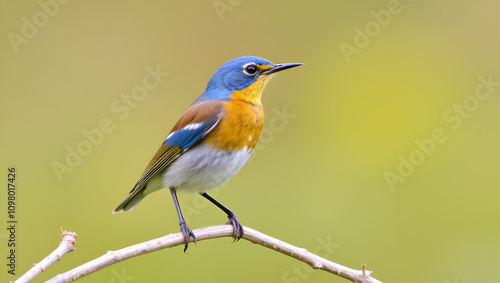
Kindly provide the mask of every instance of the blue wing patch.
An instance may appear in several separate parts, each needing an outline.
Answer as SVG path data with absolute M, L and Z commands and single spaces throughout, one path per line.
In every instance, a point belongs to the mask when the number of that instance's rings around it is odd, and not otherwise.
M 196 142 L 203 137 L 215 127 L 219 119 L 217 118 L 207 123 L 202 122 L 189 124 L 180 129 L 169 134 L 165 140 L 165 144 L 172 146 L 179 146 L 184 149 L 192 146 Z

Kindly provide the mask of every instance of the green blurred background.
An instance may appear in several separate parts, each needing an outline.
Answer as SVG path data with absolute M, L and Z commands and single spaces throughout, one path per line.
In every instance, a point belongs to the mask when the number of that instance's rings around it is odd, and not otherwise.
M 235 211 L 243 224 L 357 270 L 366 263 L 373 276 L 385 282 L 500 282 L 499 134 L 500 104 L 500 32 L 499 1 L 235 1 L 72 1 L 66 4 L 46 1 L 0 1 L 0 64 L 1 166 L 6 187 L 8 166 L 18 167 L 17 238 L 17 271 L 20 276 L 59 244 L 59 226 L 78 233 L 77 248 L 34 280 L 39 283 L 105 253 L 180 230 L 170 193 L 162 191 L 146 199 L 130 213 L 110 214 L 117 204 L 124 199 L 175 122 L 204 89 L 212 73 L 227 60 L 244 55 L 262 56 L 276 63 L 303 62 L 305 66 L 278 74 L 264 92 L 263 101 L 266 112 L 266 129 L 252 160 L 216 194 L 217 199 Z M 184 254 L 181 247 L 164 250 L 116 264 L 78 281 L 86 282 L 348 282 L 323 271 L 314 271 L 293 259 L 245 241 L 233 243 L 227 238 L 200 242 Z M 181 202 L 191 229 L 225 223 L 226 216 L 199 196 L 182 195 Z M 83 132 L 98 128 L 102 120 L 111 121 L 112 128 L 71 171 L 57 175 L 53 168 L 54 161 L 65 165 L 68 147 L 75 149 L 87 139 Z M 169 74 L 125 114 L 113 110 L 111 105 L 124 106 L 120 99 L 142 84 L 149 65 Z M 447 138 L 426 155 L 419 154 L 415 140 L 425 141 L 439 127 Z M 6 274 L 7 230 L 0 229 L 1 282 L 18 278 Z M 387 172 L 398 174 L 401 159 L 420 164 L 402 173 L 406 175 L 391 187 L 386 179 Z M 490 96 L 482 100 L 473 97 L 476 89 L 488 94 L 488 88 L 477 86 L 491 74 Z M 6 190 L 0 203 L 2 227 L 6 225 Z

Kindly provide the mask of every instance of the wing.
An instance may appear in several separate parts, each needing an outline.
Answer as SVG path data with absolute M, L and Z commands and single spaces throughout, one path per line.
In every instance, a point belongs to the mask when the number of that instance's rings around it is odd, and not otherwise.
M 186 111 L 173 128 L 152 159 L 141 177 L 128 196 L 113 212 L 114 213 L 121 211 L 129 211 L 148 194 L 163 187 L 160 186 L 156 189 L 149 189 L 145 192 L 148 182 L 153 182 L 155 178 L 161 177 L 159 173 L 164 170 L 181 155 L 203 139 L 220 121 L 224 108 L 223 102 L 217 101 L 206 101 L 194 104 Z

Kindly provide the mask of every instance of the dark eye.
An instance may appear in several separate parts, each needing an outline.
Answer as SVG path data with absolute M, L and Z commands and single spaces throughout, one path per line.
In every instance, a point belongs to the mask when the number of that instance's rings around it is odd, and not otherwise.
M 243 68 L 243 71 L 248 75 L 255 75 L 258 71 L 259 70 L 256 64 L 252 63 L 248 63 L 250 64 L 246 64 Z

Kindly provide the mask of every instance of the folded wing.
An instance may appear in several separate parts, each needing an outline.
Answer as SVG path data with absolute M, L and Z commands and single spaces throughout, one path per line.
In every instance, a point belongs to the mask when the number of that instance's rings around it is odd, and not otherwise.
M 223 102 L 217 101 L 204 101 L 192 105 L 179 120 L 176 124 L 151 160 L 143 174 L 128 196 L 113 212 L 114 213 L 121 211 L 129 211 L 148 194 L 155 191 L 163 188 L 161 180 L 161 173 L 181 155 L 198 143 L 212 130 L 216 127 L 221 117 L 224 110 L 224 106 Z

